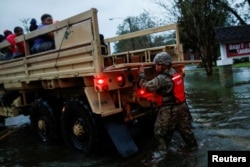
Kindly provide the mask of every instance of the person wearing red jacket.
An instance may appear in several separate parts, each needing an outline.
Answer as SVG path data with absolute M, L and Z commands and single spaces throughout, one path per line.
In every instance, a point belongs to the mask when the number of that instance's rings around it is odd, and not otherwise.
M 166 52 L 157 53 L 154 59 L 155 69 L 158 74 L 154 79 L 148 80 L 147 79 L 144 72 L 144 68 L 142 65 L 139 69 L 139 73 L 140 79 L 139 83 L 140 87 L 144 89 L 148 92 L 155 92 L 157 95 L 162 96 L 160 105 L 158 109 L 157 117 L 154 126 L 154 136 L 156 140 L 157 144 L 156 150 L 152 155 L 152 160 L 149 159 L 151 163 L 157 163 L 165 158 L 169 144 L 175 130 L 179 131 L 186 144 L 189 151 L 197 150 L 198 146 L 194 134 L 191 129 L 191 115 L 188 108 L 185 95 L 184 88 L 184 81 L 182 77 L 172 66 L 172 59 L 170 54 Z
M 15 41 L 15 37 L 22 35 L 23 35 L 23 30 L 22 28 L 17 26 L 17 27 L 14 28 L 14 34 L 12 34 L 8 35 L 6 39 L 7 39 L 7 40 L 11 45 L 12 55 L 13 53 L 12 57 L 15 58 L 23 57 L 25 55 L 24 42 L 22 42 L 16 43 Z

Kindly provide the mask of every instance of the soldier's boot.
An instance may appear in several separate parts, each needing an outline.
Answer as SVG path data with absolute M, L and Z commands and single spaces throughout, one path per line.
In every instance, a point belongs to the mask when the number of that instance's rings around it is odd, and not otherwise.
M 155 147 L 150 150 L 147 155 L 145 159 L 142 160 L 142 163 L 147 166 L 153 166 L 151 165 L 156 164 L 158 163 L 164 159 L 166 154 L 166 147 L 167 149 L 165 142 L 163 138 L 158 136 L 155 136 L 155 138 L 157 145 L 155 149 Z
M 194 151 L 198 149 L 198 146 L 195 138 L 193 134 L 189 135 L 188 137 L 186 136 L 184 137 L 184 141 L 185 141 L 187 145 L 189 150 L 192 151 Z
M 195 138 L 192 139 L 192 140 L 188 142 L 188 144 L 190 151 L 194 151 L 198 149 L 198 146 Z
M 151 163 L 157 163 L 161 161 L 165 158 L 167 152 L 166 149 L 167 151 L 167 146 L 164 138 L 158 137 L 157 136 L 158 145 L 158 149 L 152 153 L 152 158 Z

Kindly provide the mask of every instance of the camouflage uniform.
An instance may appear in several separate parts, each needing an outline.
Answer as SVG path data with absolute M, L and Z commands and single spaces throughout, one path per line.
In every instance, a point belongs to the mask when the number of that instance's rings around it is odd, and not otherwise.
M 151 80 L 150 81 L 146 81 L 144 73 L 140 74 L 141 78 L 140 82 L 140 86 L 150 92 L 155 92 L 163 96 L 163 105 L 159 109 L 157 117 L 155 122 L 154 129 L 154 134 L 156 139 L 158 143 L 158 150 L 166 150 L 173 134 L 174 130 L 178 130 L 184 140 L 191 150 L 196 149 L 197 145 L 196 140 L 192 131 L 191 130 L 190 115 L 188 109 L 188 107 L 185 102 L 177 105 L 174 101 L 175 98 L 172 92 L 174 84 L 172 81 L 171 76 L 172 74 L 176 73 L 175 69 L 171 68 L 167 69 Z

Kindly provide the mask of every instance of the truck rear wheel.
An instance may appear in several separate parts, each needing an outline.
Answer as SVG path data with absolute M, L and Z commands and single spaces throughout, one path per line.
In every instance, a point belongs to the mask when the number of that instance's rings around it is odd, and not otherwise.
M 31 123 L 42 142 L 51 142 L 55 139 L 56 129 L 56 125 L 55 116 L 52 107 L 45 101 L 41 99 L 38 99 L 34 104 L 31 109 L 31 113 L 30 120 L 31 118 Z
M 92 153 L 95 148 L 96 144 L 96 133 L 97 131 L 95 126 L 95 122 L 92 116 L 88 107 L 81 102 L 76 100 L 69 102 L 65 104 L 64 109 L 64 111 L 61 118 L 61 126 L 64 139 L 67 144 L 86 154 Z

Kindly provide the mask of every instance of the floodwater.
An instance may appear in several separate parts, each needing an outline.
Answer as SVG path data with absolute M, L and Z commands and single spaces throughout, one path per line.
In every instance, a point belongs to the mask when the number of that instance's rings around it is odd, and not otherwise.
M 241 68 L 233 69 L 234 82 L 238 85 L 228 88 L 222 87 L 220 84 L 219 74 L 217 69 L 214 70 L 214 76 L 208 77 L 205 73 L 204 69 L 198 69 L 194 67 L 190 67 L 186 69 L 186 75 L 185 79 L 188 102 L 193 118 L 193 130 L 198 141 L 199 149 L 191 154 L 186 152 L 181 151 L 180 146 L 184 144 L 178 133 L 174 133 L 167 156 L 164 160 L 160 162 L 157 166 L 162 167 L 207 167 L 207 155 L 210 150 L 218 150 L 237 151 L 250 150 L 250 109 L 250 68 Z M 135 166 L 140 167 L 145 166 L 142 161 L 150 148 L 152 137 L 151 129 L 142 129 L 137 131 L 134 135 L 135 141 L 139 148 L 139 152 L 133 156 L 125 159 L 120 157 L 112 146 L 112 144 L 107 144 L 107 148 L 100 150 L 100 155 L 96 155 L 87 157 L 76 151 L 67 147 L 63 144 L 59 143 L 52 145 L 46 145 L 38 141 L 32 131 L 27 117 L 21 116 L 16 118 L 6 120 L 7 127 L 1 129 L 0 134 L 0 166 L 29 167 L 27 166 L 42 167 L 42 166 L 51 167 L 128 167 Z M 142 127 L 136 127 L 139 129 Z M 245 84 L 240 84 L 242 82 Z

